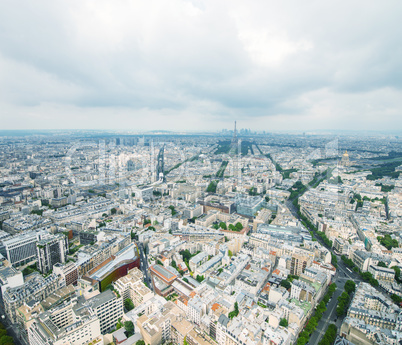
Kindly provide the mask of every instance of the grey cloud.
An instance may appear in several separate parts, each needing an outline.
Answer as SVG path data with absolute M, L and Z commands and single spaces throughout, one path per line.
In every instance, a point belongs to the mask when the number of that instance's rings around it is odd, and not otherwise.
M 195 114 L 199 104 L 216 119 L 259 117 L 299 116 L 307 119 L 309 113 L 316 111 L 314 101 L 331 108 L 333 113 L 346 108 L 352 101 L 349 95 L 354 94 L 360 100 L 370 99 L 373 91 L 386 102 L 382 89 L 401 90 L 402 50 L 399 43 L 402 36 L 402 27 L 398 24 L 402 3 L 392 0 L 380 4 L 361 1 L 315 2 L 291 2 L 256 1 L 251 4 L 238 1 L 190 1 L 174 0 L 168 4 L 162 1 L 136 2 L 121 0 L 111 1 L 101 0 L 96 2 L 75 0 L 62 2 L 42 1 L 1 2 L 0 13 L 0 62 L 8 70 L 0 75 L 1 102 L 10 104 L 17 113 L 31 106 L 51 103 L 74 107 L 76 112 L 81 108 L 116 108 L 163 110 L 169 109 L 179 115 L 187 110 Z M 313 98 L 318 94 L 327 97 L 327 101 Z M 396 114 L 400 103 L 392 102 Z M 332 125 L 323 114 L 323 124 Z M 357 115 L 358 107 L 352 102 Z

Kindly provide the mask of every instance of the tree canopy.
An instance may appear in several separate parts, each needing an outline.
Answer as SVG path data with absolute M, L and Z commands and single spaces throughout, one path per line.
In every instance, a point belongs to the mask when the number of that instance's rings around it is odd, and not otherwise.
M 129 298 L 128 298 L 124 300 L 124 308 L 128 311 L 132 310 L 133 308 L 134 310 L 134 305 L 132 300 Z

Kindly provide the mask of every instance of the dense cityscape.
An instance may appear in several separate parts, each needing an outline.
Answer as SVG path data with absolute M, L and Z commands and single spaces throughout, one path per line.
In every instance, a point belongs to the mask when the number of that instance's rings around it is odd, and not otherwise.
M 0 345 L 402 345 L 402 0 L 373 1 L 175 0 L 78 0 L 0 1 Z
M 0 138 L 0 258 L 1 315 L 0 344 L 37 345 L 100 344 L 141 345 L 184 344 L 253 345 L 402 344 L 402 138 L 391 134 L 331 134 L 319 133 L 283 134 L 237 128 L 233 127 L 213 133 L 185 133 L 163 132 L 133 133 L 113 131 L 2 131 Z

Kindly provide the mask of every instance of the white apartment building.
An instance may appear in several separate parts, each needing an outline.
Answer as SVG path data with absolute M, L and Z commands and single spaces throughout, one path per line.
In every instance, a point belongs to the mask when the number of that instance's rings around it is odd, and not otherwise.
M 53 309 L 42 313 L 36 318 L 28 330 L 29 345 L 63 345 L 67 344 L 76 345 L 84 345 L 90 342 L 94 345 L 103 345 L 103 339 L 100 330 L 100 322 L 98 316 L 89 308 L 84 305 L 78 305 L 70 303 L 66 305 L 64 304 Z
M 187 306 L 187 313 L 186 313 L 188 320 L 198 325 L 202 324 L 201 323 L 201 319 L 205 312 L 205 309 L 204 304 L 199 296 L 195 296 L 195 297 L 189 300 Z
M 390 282 L 394 281 L 395 276 L 395 272 L 394 269 L 387 268 L 373 265 L 370 265 L 368 269 L 368 273 L 369 271 L 373 276 L 375 279 L 380 280 L 390 281 Z
M 127 275 L 122 277 L 114 282 L 114 286 L 121 296 L 123 301 L 128 298 L 132 300 L 135 307 L 136 307 L 149 300 L 155 295 L 143 282 L 143 274 L 138 268 L 134 268 L 129 271 Z
M 12 266 L 6 267 L 8 266 L 1 266 L 0 269 L 0 286 L 2 296 L 4 292 L 7 288 L 11 288 L 21 286 L 24 284 L 23 274 Z
M 104 334 L 113 329 L 115 326 L 118 320 L 123 314 L 123 302 L 122 297 L 118 298 L 116 294 L 110 290 L 106 290 L 106 291 L 88 300 L 88 303 L 98 317 L 100 322 L 101 333 Z
M 201 266 L 204 263 L 208 260 L 208 254 L 204 252 L 200 252 L 200 253 L 196 255 L 189 260 L 189 264 L 191 271 L 195 271 L 197 267 Z

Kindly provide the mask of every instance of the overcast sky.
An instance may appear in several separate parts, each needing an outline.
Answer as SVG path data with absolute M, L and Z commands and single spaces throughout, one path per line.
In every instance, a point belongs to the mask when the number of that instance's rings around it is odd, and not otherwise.
M 372 1 L 337 0 L 339 1 L 199 0 L 98 0 L 38 1 L 0 0 L 0 129 L 53 129 L 62 128 L 149 130 L 201 130 L 231 128 L 234 120 L 238 120 L 238 126 L 258 130 L 309 130 L 322 129 L 385 130 L 402 129 L 402 0 Z

